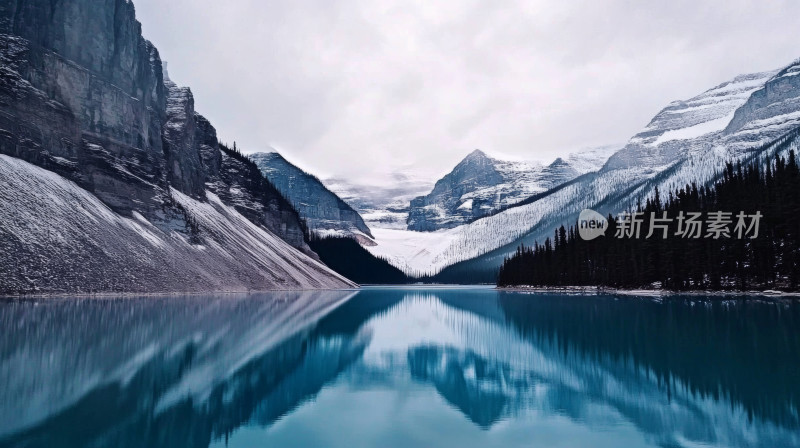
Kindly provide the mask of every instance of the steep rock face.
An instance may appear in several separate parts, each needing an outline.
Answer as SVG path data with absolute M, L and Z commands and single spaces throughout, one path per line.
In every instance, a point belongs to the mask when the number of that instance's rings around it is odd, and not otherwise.
M 707 151 L 734 117 L 737 110 L 746 103 L 753 93 L 761 88 L 776 72 L 772 71 L 738 76 L 732 80 L 721 84 L 699 95 L 684 101 L 675 101 L 658 113 L 644 129 L 633 137 L 624 148 L 609 159 L 606 170 L 635 168 L 645 174 L 658 171 L 675 162 L 689 152 Z
M 168 93 L 167 97 L 166 122 L 164 126 L 163 143 L 166 156 L 166 172 L 169 183 L 181 192 L 197 198 L 205 198 L 205 176 L 196 139 L 197 134 L 193 95 L 188 87 L 179 87 L 170 80 L 165 79 L 165 84 Z
M 191 92 L 165 79 L 158 51 L 142 37 L 132 3 L 127 0 L 75 0 L 66 2 L 43 0 L 11 0 L 0 3 L 0 154 L 11 156 L 4 167 L 27 170 L 31 177 L 30 186 L 5 178 L 0 184 L 0 196 L 5 208 L 0 227 L 5 228 L 0 292 L 143 291 L 174 291 L 203 289 L 242 289 L 336 287 L 352 285 L 305 255 L 284 250 L 282 239 L 313 256 L 306 243 L 304 229 L 296 212 L 247 158 L 219 146 L 213 126 L 195 112 Z M 68 201 L 73 209 L 103 216 L 104 229 L 60 236 L 57 229 L 82 221 L 79 215 L 66 213 L 60 204 L 42 204 L 33 186 L 60 185 L 64 196 L 53 195 L 54 200 Z M 113 231 L 119 220 L 133 220 L 156 232 L 160 254 L 141 248 L 142 240 L 123 231 Z M 103 267 L 95 272 L 116 273 L 129 279 L 93 278 L 91 270 Z M 204 210 L 203 203 L 216 218 L 195 217 L 188 209 Z M 61 253 L 47 251 L 51 244 L 60 247 L 65 241 L 76 247 Z M 49 171 L 41 172 L 15 162 L 23 160 Z M 258 231 L 241 228 L 241 219 L 258 226 Z M 73 194 L 71 185 L 78 185 L 90 195 Z M 62 176 L 58 182 L 48 177 L 50 172 Z M 77 280 L 58 276 L 69 271 Z M 51 227 L 52 232 L 39 233 L 40 227 Z M 185 253 L 184 243 L 196 249 Z
M 800 71 L 800 61 L 796 61 L 779 72 L 765 83 L 763 87 L 755 91 L 741 107 L 737 109 L 732 119 L 725 129 L 720 143 L 737 154 L 768 143 L 784 134 L 790 129 L 800 125 Z
M 261 173 L 255 163 L 245 156 L 220 145 L 221 151 L 221 162 L 219 174 L 211 177 L 212 182 L 209 186 L 210 190 L 218 193 L 226 202 L 235 206 L 239 212 L 253 220 L 260 223 L 289 242 L 310 255 L 315 256 L 308 247 L 305 241 L 307 232 L 299 214 L 271 183 Z
M 610 146 L 588 150 L 585 156 L 580 152 L 572 154 L 566 159 L 560 158 L 548 165 L 531 162 L 517 162 L 497 160 L 478 150 L 471 153 L 448 174 L 437 182 L 430 194 L 418 197 L 411 201 L 407 222 L 409 231 L 431 231 L 454 228 L 519 202 L 569 181 L 586 172 L 598 170 L 616 147 Z
M 371 232 L 358 212 L 327 188 L 320 180 L 289 162 L 276 152 L 258 153 L 250 155 L 250 159 L 254 161 L 262 173 L 290 202 L 298 211 L 300 215 L 307 225 L 310 231 L 320 235 L 339 234 L 350 236 L 356 236 L 360 233 L 371 237 Z
M 305 230 L 298 214 L 274 186 L 265 179 L 251 161 L 239 153 L 220 144 L 214 127 L 205 117 L 195 112 L 193 95 L 189 88 L 180 87 L 165 77 L 167 95 L 166 122 L 164 126 L 163 144 L 167 160 L 167 179 L 174 188 L 190 196 L 201 199 L 206 197 L 206 189 L 215 194 L 250 220 L 264 226 L 294 246 L 316 258 L 305 242 Z
M 0 14 L 0 60 L 0 126 L 3 130 L 0 151 L 58 172 L 93 192 L 115 210 L 128 215 L 134 208 L 146 209 L 147 214 L 155 213 L 163 200 L 164 166 L 161 136 L 166 98 L 157 51 L 137 34 L 132 5 L 121 1 L 119 6 L 107 4 L 92 8 L 89 2 L 58 2 L 51 7 L 49 2 L 35 1 L 5 2 Z
M 428 195 L 415 198 L 411 201 L 408 219 L 408 230 L 423 231 L 430 231 L 442 228 L 451 228 L 462 224 L 474 216 L 481 213 L 480 209 L 489 209 L 493 198 L 471 196 L 468 199 L 465 195 L 502 184 L 506 180 L 495 161 L 479 150 L 475 150 L 462 160 L 455 168 L 436 183 L 432 191 Z

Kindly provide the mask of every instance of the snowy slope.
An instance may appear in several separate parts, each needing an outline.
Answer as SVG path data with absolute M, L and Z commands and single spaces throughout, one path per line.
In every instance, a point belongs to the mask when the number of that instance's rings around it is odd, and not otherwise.
M 584 174 L 600 170 L 612 155 L 625 146 L 624 143 L 615 144 L 586 148 L 569 154 L 565 159 L 568 164 L 580 174 Z
M 135 211 L 131 217 L 124 217 L 114 212 L 94 195 L 56 174 L 12 157 L 0 155 L 0 254 L 0 292 L 9 293 L 93 292 L 222 291 L 245 291 L 253 289 L 290 289 L 350 287 L 354 285 L 262 227 L 258 226 L 224 203 L 213 193 L 207 192 L 208 202 L 201 202 L 172 188 L 171 195 L 198 227 L 196 233 L 187 228 L 182 218 L 165 214 L 160 221 L 151 222 Z
M 732 120 L 737 110 L 746 103 L 752 94 L 763 87 L 767 81 L 775 75 L 777 71 L 773 71 L 739 76 L 685 101 L 675 101 L 658 113 L 644 129 L 633 137 L 624 148 L 609 159 L 607 168 L 613 169 L 631 167 L 638 167 L 644 172 L 660 171 L 680 158 L 687 152 L 708 150 L 713 142 Z
M 754 147 L 766 144 L 785 133 L 787 129 L 800 125 L 800 78 L 796 75 L 800 74 L 800 59 L 779 72 L 765 84 L 763 88 L 755 91 L 744 105 L 736 111 L 732 119 L 723 132 L 724 136 L 719 144 L 728 148 L 733 153 L 740 154 Z
M 373 231 L 375 245 L 364 246 L 369 252 L 378 257 L 386 260 L 406 273 L 414 276 L 432 274 L 451 263 L 448 257 L 448 250 L 451 246 L 460 236 L 461 227 L 452 229 L 446 229 L 430 232 L 420 232 L 404 229 L 376 227 Z

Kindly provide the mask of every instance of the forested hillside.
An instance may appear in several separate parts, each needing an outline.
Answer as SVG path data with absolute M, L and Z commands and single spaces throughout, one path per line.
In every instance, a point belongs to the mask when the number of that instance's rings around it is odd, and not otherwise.
M 795 151 L 790 150 L 787 157 L 774 156 L 745 163 L 728 163 L 719 181 L 707 187 L 692 184 L 663 195 L 656 190 L 654 199 L 638 204 L 633 212 L 609 218 L 609 227 L 604 236 L 587 242 L 580 237 L 578 225 L 556 228 L 553 237 L 531 247 L 520 246 L 516 253 L 505 261 L 499 273 L 498 285 L 567 286 L 603 286 L 628 288 L 657 287 L 674 290 L 708 289 L 713 290 L 739 290 L 762 289 L 797 290 L 800 282 L 800 170 Z

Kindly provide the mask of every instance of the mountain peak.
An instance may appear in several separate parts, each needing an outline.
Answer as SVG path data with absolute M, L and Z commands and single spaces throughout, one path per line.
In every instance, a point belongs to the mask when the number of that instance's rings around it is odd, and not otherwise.
M 484 152 L 479 149 L 476 149 L 470 153 L 466 156 L 464 160 L 479 159 L 487 159 L 489 158 Z
M 278 157 L 283 158 L 283 156 L 275 149 L 271 147 L 266 147 L 265 150 L 252 153 L 248 154 L 251 158 L 256 157 L 260 158 L 267 157 Z

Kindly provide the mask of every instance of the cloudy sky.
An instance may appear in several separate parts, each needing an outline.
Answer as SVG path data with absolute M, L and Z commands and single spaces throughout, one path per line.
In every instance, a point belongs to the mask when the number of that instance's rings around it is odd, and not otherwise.
M 671 100 L 689 98 L 738 74 L 779 68 L 799 57 L 800 1 L 676 0 L 667 2 L 609 1 L 393 0 L 134 0 L 145 37 L 157 44 L 175 82 L 192 87 L 197 109 L 214 123 L 223 142 L 235 141 L 246 153 L 276 147 L 290 160 L 322 177 L 341 176 L 364 182 L 378 182 L 394 171 L 418 172 L 424 176 L 441 176 L 475 147 L 499 156 L 546 161 L 579 148 L 626 141 Z

